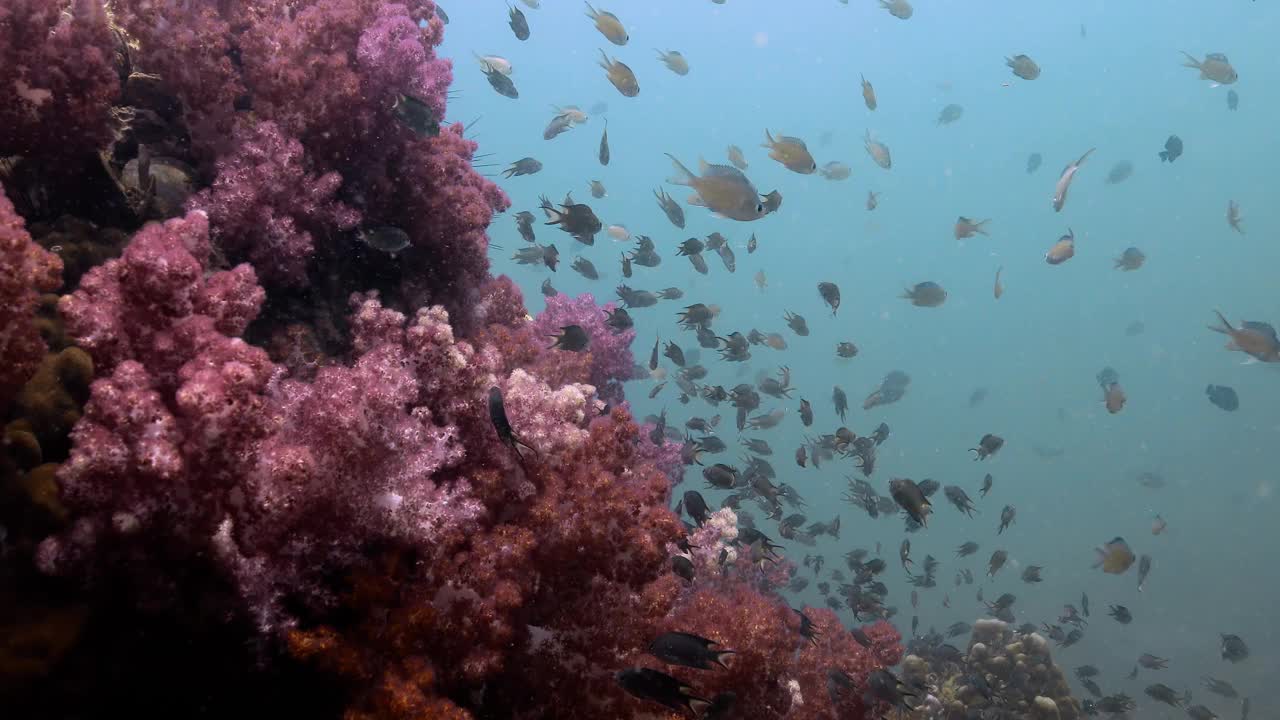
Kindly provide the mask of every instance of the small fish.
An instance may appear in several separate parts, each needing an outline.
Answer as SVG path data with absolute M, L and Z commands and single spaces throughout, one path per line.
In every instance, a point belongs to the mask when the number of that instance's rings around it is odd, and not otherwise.
M 818 169 L 819 174 L 827 180 L 836 181 L 845 180 L 851 176 L 851 167 L 845 163 L 838 161 L 832 161 L 825 164 Z
M 1238 93 L 1234 89 L 1230 89 L 1227 94 L 1227 106 L 1230 111 L 1235 111 L 1238 109 L 1239 101 Z
M 993 293 L 994 299 L 1000 299 L 1004 292 L 1004 288 L 1001 280 L 1002 266 L 999 266 L 996 272 L 993 288 Z
M 961 105 L 955 104 L 948 104 L 941 109 L 938 116 L 936 124 L 940 126 L 952 124 L 963 116 L 964 109 Z
M 624 63 L 616 59 L 611 59 L 600 49 L 601 59 L 598 64 L 607 71 L 607 78 L 624 97 L 636 97 L 640 91 L 638 81 L 633 71 Z
M 1120 605 L 1110 605 L 1108 614 L 1121 624 L 1128 624 L 1133 621 L 1132 615 L 1127 607 Z
M 980 489 L 980 497 L 985 498 L 993 487 L 993 476 L 988 472 L 984 477 L 983 483 Z
M 1124 540 L 1120 537 L 1116 537 L 1104 545 L 1096 549 L 1097 559 L 1093 567 L 1101 567 L 1106 574 L 1123 574 L 1132 566 L 1136 559 L 1135 555 Z
M 654 49 L 658 54 L 659 60 L 665 64 L 671 71 L 678 75 L 683 76 L 687 75 L 689 71 L 689 66 L 687 61 L 679 51 L 673 50 L 664 52 L 664 51 Z
M 795 455 L 795 462 L 799 467 L 804 468 L 807 466 L 807 457 L 806 446 L 802 445 L 797 448 Z
M 1215 86 L 1234 84 L 1238 79 L 1238 74 L 1225 55 L 1221 53 L 1208 53 L 1203 61 L 1198 60 L 1193 56 L 1183 50 L 1182 53 L 1187 59 L 1182 66 L 1199 70 L 1199 78 L 1212 81 Z
M 747 250 L 749 254 L 753 254 L 758 247 L 758 241 L 755 234 L 753 232 L 746 245 Z
M 1163 150 L 1157 153 L 1163 162 L 1173 162 L 1183 154 L 1183 141 L 1176 135 L 1170 135 L 1166 142 Z
M 991 456 L 995 455 L 1004 445 L 1004 441 L 1001 437 L 987 432 L 980 440 L 978 446 L 969 450 L 976 453 L 975 460 L 984 460 Z
M 655 342 L 651 354 L 649 361 L 649 368 L 651 371 L 657 369 L 660 343 L 660 338 L 655 338 Z
M 571 235 L 576 240 L 586 245 L 594 245 L 595 235 L 603 229 L 603 224 L 590 207 L 584 204 L 574 202 L 568 194 L 558 210 L 543 196 L 540 206 L 548 218 L 546 225 L 556 225 L 563 231 Z
M 1002 509 L 1000 523 L 998 530 L 998 534 L 1002 534 L 1004 530 L 1008 528 L 1015 520 L 1016 516 L 1016 509 L 1011 505 L 1007 505 Z
M 1076 161 L 1067 165 L 1062 172 L 1056 183 L 1052 202 L 1055 212 L 1060 212 L 1066 201 L 1069 188 L 1074 178 L 1084 161 L 1094 152 L 1095 148 L 1091 148 L 1087 151 Z
M 606 118 L 599 146 L 598 155 L 598 160 L 603 167 L 609 164 L 611 157 L 607 131 L 607 120 Z
M 631 238 L 630 234 L 626 227 L 621 225 L 611 225 L 606 228 L 606 234 L 612 239 L 618 242 L 628 242 Z
M 699 710 L 710 706 L 711 702 L 696 695 L 695 689 L 685 684 L 678 679 L 660 671 L 642 667 L 636 667 L 619 671 L 615 676 L 619 686 L 635 697 L 654 702 L 676 711 L 686 711 L 697 715 Z M 675 556 L 688 563 L 687 557 Z M 692 575 L 692 563 L 689 563 L 689 574 Z
M 1074 254 L 1075 240 L 1073 231 L 1069 228 L 1068 234 L 1061 236 L 1045 255 L 1046 262 L 1051 265 L 1058 265 L 1063 263 L 1070 259 Z
M 556 339 L 550 349 L 558 349 L 571 352 L 581 352 L 587 349 L 590 341 L 590 337 L 586 330 L 578 325 L 572 324 L 561 327 L 559 335 L 552 335 Z
M 734 654 L 733 650 L 713 650 L 712 647 L 721 643 L 692 634 L 681 632 L 667 632 L 654 639 L 648 647 L 648 652 L 665 663 L 697 669 L 708 670 L 712 669 L 713 665 L 727 668 L 723 661 L 725 656 Z
M 678 228 L 683 229 L 685 226 L 685 216 L 682 208 L 664 189 L 658 188 L 653 191 L 660 207 L 670 222 Z
M 916 307 L 938 307 L 945 303 L 948 295 L 945 289 L 933 281 L 925 281 L 905 290 L 901 298 L 910 300 Z
M 835 317 L 839 309 L 841 300 L 840 289 L 835 283 L 827 282 L 820 282 L 817 287 L 820 295 L 823 300 L 832 311 L 833 317 Z
M 913 13 L 913 9 L 908 0 L 880 0 L 880 5 L 882 9 L 886 9 L 890 14 L 899 19 L 905 20 L 910 18 Z
M 599 275 L 593 263 L 585 258 L 578 256 L 571 265 L 571 268 L 588 280 L 599 280 Z
M 568 114 L 559 114 L 554 116 L 545 129 L 543 135 L 544 140 L 550 140 L 565 132 L 573 127 L 572 120 Z
M 589 180 L 589 187 L 590 193 L 594 199 L 601 199 L 607 196 L 607 190 L 601 181 L 597 180 Z
M 1238 395 L 1234 389 L 1228 386 L 1215 385 L 1211 384 L 1207 386 L 1205 392 L 1210 402 L 1224 411 L 1233 412 L 1239 408 L 1239 400 Z
M 438 136 L 440 131 L 439 118 L 434 110 L 424 102 L 412 96 L 399 94 L 393 106 L 392 110 L 398 120 L 418 136 L 423 137 L 433 137 Z M 508 75 L 510 70 L 508 65 Z
M 1116 163 L 1109 171 L 1105 182 L 1108 184 L 1117 184 L 1123 182 L 1132 175 L 1134 167 L 1130 161 L 1124 160 Z
M 814 417 L 811 405 L 807 400 L 801 398 L 799 412 L 803 425 L 806 427 L 812 426 Z
M 448 25 L 450 21 L 447 13 L 443 10 L 439 4 L 435 4 L 435 14 L 441 21 L 444 25 Z
M 955 239 L 959 240 L 971 237 L 976 234 L 980 234 L 984 236 L 990 236 L 985 227 L 991 219 L 977 220 L 977 221 L 963 216 L 959 216 L 956 221 L 953 230 Z
M 495 69 L 483 71 L 491 87 L 499 94 L 510 99 L 518 99 L 519 93 L 514 83 L 508 76 L 504 75 Z
M 521 176 L 534 174 L 542 170 L 543 166 L 541 162 L 531 157 L 525 157 L 513 163 L 506 169 L 503 172 L 504 177 L 509 178 L 516 176 Z
M 1028 156 L 1026 167 L 1026 171 L 1029 175 L 1033 173 L 1042 165 L 1042 155 L 1039 153 L 1033 153 Z
M 1012 57 L 1006 57 L 1006 64 L 1012 71 L 1015 76 L 1025 80 L 1035 80 L 1040 76 L 1041 70 L 1037 63 L 1028 56 L 1024 54 L 1019 54 Z
M 649 399 L 653 399 L 657 397 L 666 386 L 666 381 L 659 383 L 652 388 L 649 393 L 648 396 Z
M 995 550 L 989 560 L 987 576 L 994 578 L 1006 563 L 1008 556 L 1006 551 L 1002 550 Z
M 761 146 L 769 149 L 769 157 L 775 160 L 791 171 L 801 174 L 813 174 L 817 168 L 816 162 L 809 152 L 805 143 L 798 138 L 780 135 L 775 139 L 766 128 L 766 142 Z
M 587 16 L 593 20 L 598 31 L 613 44 L 620 46 L 626 45 L 629 40 L 629 36 L 621 22 L 615 15 L 609 12 L 596 10 L 587 2 Z
M 1241 662 L 1249 657 L 1249 650 L 1246 644 L 1238 635 L 1230 634 L 1221 634 L 1221 657 L 1233 663 Z
M 409 235 L 402 229 L 391 226 L 382 226 L 360 230 L 357 234 L 359 240 L 370 247 L 387 254 L 393 258 L 399 253 L 407 249 L 411 243 Z
M 837 356 L 845 359 L 849 359 L 857 356 L 858 352 L 858 348 L 854 343 L 846 341 L 842 341 L 837 344 L 836 351 Z
M 866 150 L 876 164 L 884 169 L 891 169 L 892 165 L 892 161 L 889 148 L 881 142 L 872 138 L 869 130 L 865 132 L 864 141 L 864 145 Z
M 901 509 L 915 522 L 927 527 L 927 519 L 932 509 L 930 502 L 915 482 L 909 479 L 900 478 L 890 480 L 889 487 L 891 496 Z
M 753 279 L 754 282 L 757 288 L 762 292 L 767 288 L 768 283 L 763 269 L 757 271 Z
M 867 211 L 874 211 L 878 206 L 878 198 L 880 194 L 869 190 L 865 206 Z
M 527 243 L 534 243 L 536 239 L 535 237 L 533 224 L 535 220 L 535 216 L 530 211 L 520 211 L 514 216 L 518 231 L 523 241 Z
M 554 297 L 559 295 L 559 291 L 552 285 L 550 278 L 545 278 L 541 285 L 541 293 L 546 297 Z
M 506 413 L 502 391 L 496 386 L 492 386 L 489 392 L 488 399 L 488 408 L 491 421 L 501 442 L 516 453 L 517 457 L 524 460 L 519 448 L 523 447 L 532 452 L 536 452 L 532 447 L 524 443 L 514 431 Z
M 861 90 L 865 105 L 871 111 L 875 111 L 877 107 L 877 98 L 873 87 L 871 83 L 864 78 L 866 77 L 860 75 L 861 81 Z
M 1082 593 L 1081 601 L 1082 607 L 1082 611 L 1085 618 L 1089 617 L 1090 613 L 1090 606 L 1089 599 L 1087 594 Z
M 1239 234 L 1244 235 L 1245 233 L 1240 224 L 1242 219 L 1240 215 L 1240 209 L 1238 204 L 1233 200 L 1229 200 L 1228 208 L 1226 216 L 1229 226 Z
M 526 18 L 521 10 L 509 5 L 509 24 L 516 38 L 521 41 L 526 41 L 530 36 L 530 29 Z
M 1139 560 L 1138 579 L 1138 591 L 1143 591 L 1146 579 L 1152 567 L 1152 561 L 1149 555 L 1143 554 Z
M 784 318 L 789 327 L 799 336 L 808 336 L 810 332 L 804 317 L 786 310 Z
M 1228 335 L 1230 339 L 1226 346 L 1227 350 L 1244 352 L 1256 360 L 1263 362 L 1280 362 L 1280 339 L 1274 327 L 1266 323 L 1257 321 L 1243 321 L 1240 327 L 1233 327 L 1225 318 L 1221 312 L 1214 310 L 1221 324 L 1217 326 L 1208 326 L 1211 330 Z
M 1103 402 L 1109 413 L 1116 414 L 1122 410 L 1127 400 L 1127 396 L 1120 384 L 1118 374 L 1112 367 L 1107 367 L 1098 373 L 1097 378 L 1099 385 L 1104 390 Z
M 1119 256 L 1114 261 L 1114 268 L 1125 271 L 1133 271 L 1141 268 L 1145 262 L 1146 256 L 1141 250 L 1135 247 L 1129 247 Z
M 1157 536 L 1163 533 L 1167 528 L 1167 522 L 1158 513 L 1152 523 L 1152 534 Z
M 682 555 L 677 555 L 672 557 L 672 569 L 675 574 L 690 583 L 693 583 L 695 578 L 695 570 L 691 561 L 686 557 Z

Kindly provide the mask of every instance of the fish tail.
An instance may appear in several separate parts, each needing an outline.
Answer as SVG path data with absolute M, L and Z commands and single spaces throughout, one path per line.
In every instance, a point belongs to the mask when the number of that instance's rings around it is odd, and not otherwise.
M 1193 56 L 1184 51 L 1181 51 L 1183 55 L 1187 58 L 1187 61 L 1183 63 L 1183 66 L 1196 69 L 1202 69 L 1202 63 Z
M 770 132 L 766 127 L 765 134 L 766 132 L 766 142 L 760 146 L 762 147 L 772 149 L 775 143 L 775 141 Z
M 586 2 L 587 11 L 586 15 L 594 20 L 598 15 L 598 11 L 589 3 L 591 2 Z
M 1158 153 L 1161 159 L 1163 163 L 1169 161 L 1169 152 L 1163 150 Z
M 1225 334 L 1230 334 L 1234 331 L 1234 327 L 1229 323 L 1221 312 L 1215 309 L 1214 311 L 1222 325 L 1218 326 L 1208 325 L 1208 329 Z
M 1091 148 L 1083 154 L 1075 163 L 1076 166 L 1080 166 L 1097 148 Z
M 670 153 L 665 153 L 671 160 L 678 173 L 677 177 L 667 179 L 669 183 L 680 185 L 691 185 L 691 182 L 695 176 L 692 172 Z

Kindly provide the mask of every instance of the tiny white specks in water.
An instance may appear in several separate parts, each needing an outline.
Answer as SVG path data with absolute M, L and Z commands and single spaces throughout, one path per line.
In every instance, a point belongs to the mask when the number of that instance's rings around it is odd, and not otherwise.
M 762 48 L 767 46 L 769 42 L 769 34 L 763 31 L 757 31 L 753 37 L 753 42 L 756 47 Z

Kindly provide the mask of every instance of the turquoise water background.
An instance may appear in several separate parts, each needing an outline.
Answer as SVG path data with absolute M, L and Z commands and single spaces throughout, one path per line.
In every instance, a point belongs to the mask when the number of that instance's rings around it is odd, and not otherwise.
M 442 54 L 456 59 L 450 120 L 471 122 L 492 173 L 529 155 L 545 164 L 541 174 L 499 181 L 514 204 L 490 229 L 494 269 L 518 281 L 532 314 L 543 305 L 539 285 L 548 276 L 562 293 L 613 301 L 623 244 L 601 233 L 591 248 L 542 223 L 538 195 L 588 202 L 604 222 L 654 237 L 664 261 L 624 282 L 641 289 L 683 288 L 686 298 L 635 311 L 637 361 L 645 363 L 656 335 L 695 349 L 693 333 L 677 332 L 675 313 L 690 302 L 719 303 L 718 332 L 781 331 L 791 346 L 784 353 L 754 346 L 750 363 L 732 364 L 702 350 L 709 383 L 729 387 L 790 365 L 798 399 L 761 405 L 791 411 L 780 427 L 767 433 L 778 475 L 808 499 L 811 522 L 842 516 L 842 538 L 787 549 L 793 560 L 821 551 L 830 571 L 853 548 L 883 546 L 895 622 L 907 635 L 913 613 L 896 551 L 904 532 L 899 519 L 873 519 L 842 501 L 849 461 L 800 470 L 791 459 L 802 439 L 840 426 L 829 399 L 836 384 L 850 396 L 849 428 L 866 435 L 882 420 L 893 428 L 870 481 L 885 495 L 889 477 L 931 478 L 966 488 L 982 512 L 970 521 L 939 496 L 929 528 L 910 536 L 917 563 L 928 553 L 940 559 L 939 587 L 919 593 L 921 630 L 983 615 L 974 593 L 1016 593 L 1018 622 L 1051 622 L 1086 591 L 1093 613 L 1083 641 L 1054 655 L 1065 669 L 1088 663 L 1102 668 L 1101 689 L 1139 698 L 1138 718 L 1183 716 L 1141 696 L 1144 686 L 1162 681 L 1229 718 L 1240 710 L 1200 687 L 1204 674 L 1228 680 L 1253 700 L 1253 718 L 1280 717 L 1270 685 L 1278 658 L 1276 493 L 1280 482 L 1280 366 L 1249 364 L 1206 327 L 1218 307 L 1230 318 L 1279 322 L 1276 187 L 1280 6 L 1270 2 L 1057 3 L 918 1 L 911 20 L 898 21 L 869 0 L 789 2 L 662 0 L 597 5 L 620 16 L 631 37 L 625 48 L 611 45 L 594 29 L 581 2 L 545 0 L 539 10 L 520 5 L 532 30 L 527 43 L 512 36 L 503 2 L 453 0 Z M 743 147 L 757 188 L 784 194 L 780 211 L 753 223 L 737 223 L 685 204 L 686 230 L 670 225 L 651 192 L 661 186 L 683 203 L 688 190 L 669 184 L 671 153 L 693 168 L 699 156 L 723 164 L 730 143 Z M 720 433 L 731 449 L 714 460 L 741 465 L 731 406 L 679 405 L 674 381 L 653 401 L 647 378 L 626 386 L 639 416 L 667 409 L 672 423 L 722 413 Z M 853 166 L 852 177 L 839 183 L 789 172 L 759 148 L 766 129 L 806 139 L 819 165 L 837 159 Z M 1137 592 L 1136 569 L 1117 577 L 1091 569 L 1094 547 L 1116 536 L 1155 561 L 1145 592 Z M 511 216 L 520 209 L 536 212 L 538 243 L 555 242 L 562 255 L 558 273 L 508 260 L 521 243 Z M 1182 67 L 1181 52 L 1227 54 L 1240 75 L 1238 112 L 1227 110 L 1226 92 Z M 674 250 L 679 241 L 717 231 L 728 237 L 738 258 L 734 275 L 709 253 L 710 275 L 701 277 Z M 602 102 L 609 111 L 549 142 L 541 138 L 554 106 Z M 521 98 L 512 101 L 491 91 L 471 52 L 508 57 Z M 896 405 L 861 411 L 861 400 L 894 368 L 912 375 L 908 395 Z M 631 66 L 642 88 L 637 98 L 621 97 L 598 66 L 599 48 Z M 1130 400 L 1117 416 L 1106 413 L 1094 375 L 1106 365 L 1116 368 Z M 1061 214 L 1049 206 L 1058 171 L 1093 146 Z M 951 294 L 940 309 L 916 308 L 898 297 L 904 288 L 929 279 Z M 955 588 L 954 573 L 966 566 L 982 581 L 989 554 L 1006 548 L 1011 562 L 995 580 Z M 1070 227 L 1077 236 L 1076 257 L 1060 267 L 1046 265 L 1043 253 Z M 1239 633 L 1253 652 L 1236 666 L 1219 658 L 1218 633 Z M 990 219 L 991 236 L 955 241 L 951 228 L 959 215 Z M 1007 439 L 1001 454 L 980 465 L 966 451 L 987 431 Z M 1043 72 L 1033 83 L 1011 76 L 1003 57 L 1019 53 L 1035 58 Z M 1228 414 L 1206 401 L 1207 383 L 1234 386 L 1242 407 Z M 877 168 L 861 145 L 867 130 L 893 150 L 892 170 Z M 1143 651 L 1171 659 L 1169 670 L 1123 679 Z M 680 78 L 658 62 L 654 48 L 681 50 L 692 70 Z M 1112 259 L 1133 245 L 1149 258 L 1137 273 L 1114 271 Z M 833 319 L 814 287 L 823 280 L 839 284 L 844 303 Z M 1170 133 L 1183 138 L 1186 154 L 1171 166 L 1156 157 Z M 813 333 L 801 339 L 785 328 L 784 309 L 805 315 Z M 568 268 L 577 254 L 592 260 L 603 277 L 589 282 Z M 1247 235 L 1236 235 L 1224 220 L 1229 199 L 1239 202 Z M 601 168 L 595 154 L 607 116 L 613 162 Z M 1107 604 L 1126 604 L 1136 619 L 1125 628 L 1105 616 Z M 859 73 L 875 85 L 880 107 L 871 113 L 860 96 Z M 1001 537 L 995 531 L 1003 504 L 1017 507 L 1017 523 Z M 1025 586 L 1017 576 L 1028 563 L 1045 566 L 1043 584 Z M 799 396 L 811 400 L 818 420 L 804 429 L 795 412 Z M 1125 159 L 1135 166 L 1131 179 L 1106 184 L 1107 170 Z M 1154 491 L 1136 483 L 1139 471 L 1160 472 L 1168 486 Z M 963 118 L 939 127 L 938 111 L 950 102 L 964 106 Z M 861 353 L 850 361 L 834 357 L 837 340 L 854 341 Z M 957 562 L 953 548 L 969 539 L 982 544 L 977 555 Z M 977 499 L 983 473 L 996 477 L 992 495 Z M 1002 265 L 1005 295 L 992 298 L 993 274 Z M 609 197 L 592 200 L 587 183 L 602 180 Z M 792 602 L 823 603 L 813 584 Z M 1157 512 L 1170 524 L 1158 538 L 1149 529 Z M 883 194 L 874 213 L 863 207 L 869 189 Z M 1045 158 L 1036 174 L 1024 170 L 1032 151 Z M 980 407 L 967 406 L 976 387 L 990 390 Z M 695 467 L 677 492 L 703 485 Z M 751 507 L 762 529 L 776 537 L 776 526 Z M 1058 458 L 1041 459 L 1035 447 L 1063 449 Z M 1140 319 L 1146 332 L 1130 338 L 1124 328 Z M 764 293 L 751 281 L 758 269 L 769 279 Z M 754 231 L 760 250 L 748 256 L 744 243 Z M 703 491 L 714 507 L 725 493 Z

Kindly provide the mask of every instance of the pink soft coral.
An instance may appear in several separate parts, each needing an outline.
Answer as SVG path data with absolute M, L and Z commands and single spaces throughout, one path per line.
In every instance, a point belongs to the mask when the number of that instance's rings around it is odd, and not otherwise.
M 12 205 L 0 188 L 0 413 L 7 409 L 16 393 L 35 371 L 46 350 L 33 316 L 40 292 L 51 292 L 61 284 L 62 263 L 59 257 L 48 252 L 32 241 L 22 218 L 16 214 Z

